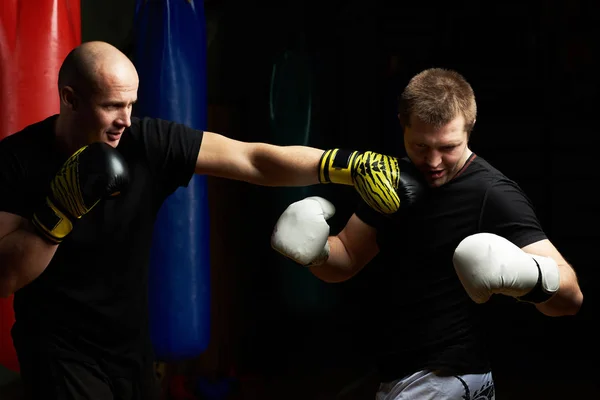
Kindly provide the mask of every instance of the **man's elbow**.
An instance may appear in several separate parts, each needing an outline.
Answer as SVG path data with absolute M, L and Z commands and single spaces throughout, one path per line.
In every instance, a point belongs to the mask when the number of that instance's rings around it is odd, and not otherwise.
M 561 303 L 563 304 L 563 315 L 568 316 L 573 316 L 579 313 L 583 303 L 583 294 L 578 284 L 573 284 L 570 289 L 565 294 Z
M 6 286 L 4 285 L 0 285 L 0 298 L 8 298 L 14 294 L 15 292 L 15 290 L 11 287 Z
M 5 276 L 0 275 L 0 298 L 8 298 L 14 294 L 17 289 L 17 281 L 14 277 L 3 275 Z
M 538 304 L 537 307 L 544 315 L 552 317 L 573 316 L 579 313 L 580 310 L 583 303 L 583 295 L 581 291 L 578 291 L 566 297 L 563 296 L 559 299 L 552 299 L 545 303 Z
M 583 303 L 583 294 L 581 291 L 577 291 L 577 293 L 573 295 L 571 300 L 565 308 L 565 315 L 574 315 L 578 314 L 580 310 Z

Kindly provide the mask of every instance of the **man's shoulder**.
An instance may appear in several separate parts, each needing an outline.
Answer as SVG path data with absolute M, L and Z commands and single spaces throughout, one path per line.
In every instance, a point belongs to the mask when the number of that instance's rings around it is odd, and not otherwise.
M 163 127 L 174 125 L 182 125 L 174 121 L 161 118 L 146 116 L 132 116 L 130 129 L 137 130 L 147 131 L 148 130 L 159 129 Z
M 472 161 L 465 172 L 466 177 L 479 182 L 479 184 L 487 184 L 492 185 L 501 182 L 513 181 L 509 178 L 501 171 L 481 156 L 475 155 Z
M 482 158 L 478 161 L 479 169 L 479 176 L 472 180 L 472 187 L 477 187 L 488 199 L 492 198 L 496 200 L 514 198 L 514 196 L 527 196 L 517 181 L 509 177 L 486 161 Z
M 149 137 L 155 140 L 157 135 L 168 134 L 173 129 L 178 126 L 184 126 L 173 121 L 154 117 L 142 116 L 131 116 L 131 126 L 125 131 L 135 139 L 141 139 Z
M 474 154 L 473 159 L 471 164 L 473 168 L 486 173 L 495 175 L 500 174 L 502 173 L 495 167 L 486 159 L 478 154 Z
M 52 140 L 53 132 L 53 124 L 58 115 L 53 115 L 49 117 L 26 126 L 20 130 L 7 136 L 0 140 L 0 148 L 6 151 L 17 152 L 23 150 L 27 150 L 40 145 L 47 148 L 47 141 Z
M 179 142 L 181 137 L 191 138 L 198 137 L 203 138 L 203 131 L 189 126 L 184 123 L 174 121 L 155 117 L 139 116 L 132 117 L 130 127 L 126 130 L 126 134 L 132 142 L 160 145 L 164 145 L 173 140 Z

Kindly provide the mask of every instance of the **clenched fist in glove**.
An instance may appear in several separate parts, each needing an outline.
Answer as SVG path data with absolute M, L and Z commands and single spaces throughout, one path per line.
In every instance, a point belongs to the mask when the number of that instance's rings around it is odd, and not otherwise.
M 318 265 L 326 261 L 329 255 L 329 249 L 328 240 L 330 228 L 326 221 L 335 214 L 335 208 L 332 203 L 321 197 L 313 196 L 296 202 L 289 205 L 279 218 L 272 233 L 271 244 L 274 249 L 287 257 L 304 266 Z
M 324 183 L 332 183 L 348 185 L 353 185 L 367 204 L 375 210 L 383 214 L 395 214 L 401 206 L 406 206 L 416 202 L 419 195 L 423 193 L 426 184 L 420 179 L 417 172 L 408 161 L 368 151 L 363 153 L 356 151 L 350 151 L 339 149 L 328 150 L 322 155 L 319 165 L 319 182 Z
M 523 301 L 534 303 L 540 303 L 548 300 L 559 290 L 559 272 L 557 264 L 552 258 L 529 254 L 523 251 L 511 242 L 502 237 L 488 233 L 479 233 L 467 237 L 458 245 L 454 252 L 453 261 L 456 272 L 460 280 L 471 299 L 477 303 L 484 303 L 494 294 L 501 294 L 511 296 Z
M 117 195 L 128 186 L 130 178 L 126 162 L 118 151 L 106 143 L 96 142 L 81 148 L 77 151 L 65 162 L 52 181 L 49 194 L 34 214 L 32 221 L 40 235 L 53 243 L 60 244 L 72 230 L 74 223 L 97 205 L 101 200 Z

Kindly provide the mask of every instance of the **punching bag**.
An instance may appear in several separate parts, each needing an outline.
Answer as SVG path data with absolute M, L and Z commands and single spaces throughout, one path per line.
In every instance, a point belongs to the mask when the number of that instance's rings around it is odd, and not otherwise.
M 195 175 L 187 188 L 180 188 L 168 198 L 159 211 L 154 233 L 149 274 L 150 333 L 157 359 L 161 361 L 175 361 L 196 357 L 208 347 L 210 324 L 210 290 L 209 221 L 206 177 Z M 206 98 L 206 41 L 203 2 L 191 0 L 137 0 L 135 18 L 135 40 L 132 59 L 138 70 L 140 82 L 137 103 L 134 111 L 136 115 L 154 117 L 178 122 L 200 130 L 206 130 L 207 109 Z
M 315 136 L 313 121 L 314 78 L 312 57 L 306 48 L 304 36 L 298 34 L 275 59 L 272 68 L 269 103 L 271 134 L 271 143 L 284 146 L 297 145 L 319 147 L 324 142 Z M 337 302 L 335 291 L 331 286 L 317 279 L 306 268 L 298 268 L 297 263 L 275 254 L 281 267 L 274 272 L 279 275 L 279 284 L 277 288 L 288 312 L 312 315 L 328 312 Z M 309 196 L 322 195 L 316 192 L 315 186 L 279 188 L 274 197 L 276 203 L 274 208 L 281 214 L 289 204 Z
M 60 65 L 70 50 L 81 43 L 80 0 L 0 0 L 0 139 L 18 131 L 26 126 L 59 112 L 59 102 L 57 81 Z M 13 298 L 0 299 L 0 364 L 14 371 L 18 371 L 18 364 L 10 333 L 14 321 Z

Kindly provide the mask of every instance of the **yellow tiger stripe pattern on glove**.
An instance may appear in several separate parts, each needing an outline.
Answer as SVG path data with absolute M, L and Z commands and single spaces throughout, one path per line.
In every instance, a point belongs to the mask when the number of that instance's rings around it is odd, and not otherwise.
M 75 222 L 92 210 L 101 200 L 119 193 L 129 185 L 130 177 L 126 162 L 121 155 L 118 150 L 103 142 L 94 142 L 79 149 L 68 158 L 56 174 L 50 183 L 50 190 L 43 203 L 39 204 L 32 218 L 33 224 L 42 237 L 53 243 L 59 244 L 72 232 Z
M 353 171 L 353 177 L 357 190 L 362 194 L 364 199 L 371 207 L 384 214 L 391 214 L 396 212 L 400 206 L 400 199 L 397 193 L 400 179 L 400 169 L 396 158 L 368 151 L 360 155 L 357 159 L 356 167 Z M 358 162 L 362 158 L 363 162 Z
M 332 183 L 348 185 L 354 185 L 364 201 L 377 211 L 384 214 L 392 214 L 398 211 L 400 204 L 400 198 L 397 192 L 400 181 L 400 170 L 397 158 L 369 151 L 363 153 L 356 151 L 350 151 L 339 149 L 333 149 L 325 151 L 321 158 L 319 168 L 319 179 L 321 183 Z
M 79 156 L 81 152 L 85 150 L 88 146 L 84 146 L 71 156 L 67 162 L 63 166 L 54 179 L 51 184 L 51 190 L 52 196 L 63 208 L 70 215 L 79 218 L 93 208 L 99 200 L 90 205 L 86 205 L 80 185 L 79 172 Z

